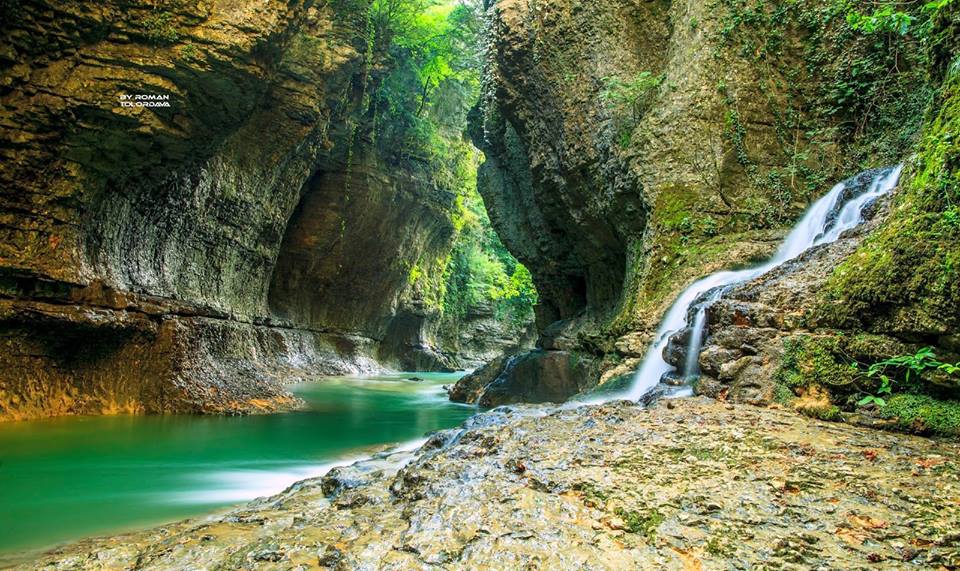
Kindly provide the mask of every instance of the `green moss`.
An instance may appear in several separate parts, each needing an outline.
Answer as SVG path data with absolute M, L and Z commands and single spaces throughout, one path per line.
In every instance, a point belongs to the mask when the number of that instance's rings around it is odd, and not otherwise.
M 192 43 L 188 43 L 180 49 L 180 54 L 183 59 L 189 61 L 196 61 L 201 59 L 201 53 L 199 49 Z
M 960 98 L 960 65 L 954 65 L 952 74 L 947 77 L 925 128 L 916 161 L 910 166 L 905 189 L 897 197 L 892 214 L 880 230 L 869 237 L 860 248 L 833 272 L 823 297 L 822 320 L 835 325 L 857 325 L 885 318 L 895 320 L 897 327 L 904 330 L 946 332 L 960 327 L 960 226 L 955 221 L 955 210 L 960 201 Z
M 180 40 L 180 35 L 174 23 L 174 15 L 168 11 L 163 11 L 146 16 L 143 21 L 143 26 L 144 34 L 151 43 L 158 46 L 167 45 L 175 43 Z
M 820 336 L 800 335 L 783 340 L 784 353 L 778 370 L 775 375 L 776 380 L 783 386 L 792 389 L 810 386 L 814 384 L 832 388 L 847 387 L 853 388 L 855 384 L 862 375 L 853 362 L 846 354 L 843 348 L 843 339 L 838 336 Z
M 582 492 L 585 502 L 589 505 L 596 507 L 603 507 L 610 498 L 609 493 L 597 487 L 595 484 L 587 482 L 575 485 L 574 488 Z
M 627 510 L 620 508 L 616 512 L 624 521 L 628 532 L 645 536 L 650 541 L 654 540 L 658 529 L 665 519 L 664 515 L 656 509 L 650 510 L 645 513 L 637 511 Z
M 781 383 L 777 383 L 774 389 L 774 401 L 779 404 L 786 406 L 790 406 L 795 401 L 796 397 L 795 393 L 788 387 Z
M 761 0 L 716 0 L 712 6 L 720 18 L 719 45 L 732 48 L 759 68 L 760 86 L 778 118 L 776 127 L 781 146 L 797 160 L 790 160 L 787 173 L 795 188 L 819 188 L 824 168 L 809 168 L 820 162 L 820 147 L 838 143 L 848 147 L 845 165 L 830 164 L 828 168 L 842 167 L 848 171 L 867 162 L 896 162 L 911 145 L 932 90 L 926 69 L 928 63 L 931 13 L 922 2 L 899 5 L 915 23 L 908 31 L 875 33 L 851 22 L 848 15 L 872 12 L 878 4 L 859 0 L 829 0 L 783 3 L 772 3 Z M 776 68 L 776 63 L 785 58 L 796 58 L 799 64 L 785 71 Z M 796 135 L 801 131 L 813 143 L 806 148 L 796 147 Z M 719 49 L 715 57 L 724 57 Z
M 702 461 L 721 461 L 728 456 L 722 449 L 696 446 L 671 448 L 667 453 L 672 457 L 676 459 L 684 458 L 690 456 Z
M 719 557 L 729 557 L 735 553 L 735 548 L 731 541 L 727 537 L 720 535 L 712 535 L 705 545 L 705 551 L 710 554 Z
M 422 267 L 418 264 L 413 264 L 409 272 L 408 277 L 408 284 L 413 285 L 417 284 L 424 276 L 424 272 Z
M 960 401 L 941 401 L 925 395 L 907 394 L 901 394 L 890 398 L 886 406 L 881 409 L 880 413 L 883 417 L 895 420 L 899 428 L 906 431 L 951 436 L 960 435 Z
M 835 405 L 830 406 L 812 411 L 812 416 L 821 420 L 830 421 L 837 421 L 842 420 L 842 413 L 839 407 Z

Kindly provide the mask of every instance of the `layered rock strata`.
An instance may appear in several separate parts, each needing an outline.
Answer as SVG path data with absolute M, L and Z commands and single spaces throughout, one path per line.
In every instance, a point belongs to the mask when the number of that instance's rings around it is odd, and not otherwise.
M 412 343 L 381 343 L 400 329 L 408 335 L 409 314 L 419 316 L 413 335 L 428 331 L 434 314 L 419 312 L 408 274 L 420 259 L 442 259 L 451 247 L 456 191 L 436 183 L 417 164 L 389 164 L 368 134 L 367 101 L 385 69 L 369 58 L 367 2 L 201 2 L 174 0 L 146 4 L 34 1 L 3 4 L 0 97 L 0 290 L 0 420 L 59 414 L 127 411 L 238 412 L 262 410 L 290 403 L 281 381 L 299 376 L 371 371 L 380 366 L 436 368 L 457 365 L 456 355 L 444 355 L 425 334 Z
M 897 109 L 873 107 L 856 116 L 861 128 L 853 134 L 838 126 L 844 114 L 861 108 L 849 102 L 839 106 L 828 103 L 831 79 L 849 72 L 842 62 L 862 61 L 871 48 L 869 36 L 851 32 L 847 23 L 817 3 L 801 5 L 756 2 L 708 4 L 691 3 L 548 0 L 536 2 L 489 0 L 489 47 L 482 100 L 472 115 L 472 138 L 487 156 L 478 180 L 495 228 L 515 256 L 530 268 L 541 295 L 538 317 L 542 350 L 582 351 L 604 361 L 604 369 L 644 355 L 659 320 L 678 292 L 698 278 L 717 270 L 765 259 L 804 209 L 834 182 L 860 172 L 859 158 L 875 166 L 879 155 L 892 165 L 905 154 L 931 92 L 916 42 L 903 46 L 903 64 L 890 80 L 909 87 L 912 97 L 899 99 Z M 871 90 L 886 75 L 862 80 L 864 90 Z M 883 113 L 903 113 L 903 121 L 888 122 Z

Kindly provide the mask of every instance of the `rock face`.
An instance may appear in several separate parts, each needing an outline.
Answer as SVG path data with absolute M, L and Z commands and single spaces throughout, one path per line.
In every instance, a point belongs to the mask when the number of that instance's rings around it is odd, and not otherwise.
M 217 517 L 64 547 L 22 567 L 60 569 L 306 568 L 337 569 L 643 569 L 800 568 L 804 569 L 949 568 L 960 565 L 956 526 L 960 513 L 960 452 L 956 444 L 815 421 L 789 412 L 689 399 L 646 409 L 624 403 L 559 411 L 547 409 L 498 410 L 470 419 L 464 428 L 436 434 L 412 459 L 404 454 L 338 470 L 323 478 L 304 481 L 279 494 Z
M 758 404 L 768 404 L 775 401 L 778 375 L 782 365 L 784 344 L 790 337 L 809 335 L 821 326 L 815 316 L 821 305 L 820 293 L 836 267 L 854 252 L 863 239 L 882 224 L 889 211 L 889 196 L 881 199 L 864 212 L 865 224 L 844 234 L 834 243 L 816 248 L 752 281 L 733 288 L 708 309 L 707 334 L 699 359 L 701 376 L 696 385 L 699 394 Z M 668 362 L 682 370 L 686 356 L 688 330 L 677 335 L 665 357 Z M 845 182 L 846 190 L 838 201 L 842 202 L 866 191 L 875 173 L 869 170 Z M 873 356 L 899 353 L 888 346 L 877 346 Z
M 443 258 L 453 238 L 456 190 L 438 184 L 416 166 L 389 164 L 365 133 L 365 97 L 383 71 L 367 60 L 366 3 L 168 1 L 135 7 L 127 2 L 35 1 L 3 4 L 0 103 L 0 344 L 0 420 L 69 413 L 257 410 L 290 401 L 279 381 L 290 376 L 371 371 L 382 363 L 434 368 L 457 357 L 429 359 L 411 356 L 405 343 L 380 343 L 397 330 L 406 335 L 418 302 L 407 278 L 417 260 Z M 419 338 L 427 353 L 437 353 L 429 338 Z
M 955 333 L 960 322 L 960 291 L 951 260 L 959 254 L 960 225 L 951 223 L 954 198 L 960 197 L 958 147 L 953 135 L 960 124 L 960 77 L 955 64 L 949 71 L 933 50 L 931 75 L 942 84 L 932 100 L 914 154 L 906 164 L 898 189 L 888 202 L 867 215 L 869 223 L 832 245 L 813 251 L 778 270 L 733 290 L 710 311 L 710 337 L 699 359 L 704 375 L 697 387 L 698 393 L 763 404 L 776 400 L 817 417 L 860 421 L 863 414 L 897 418 L 899 429 L 955 435 L 960 431 L 960 379 L 937 368 L 938 364 L 960 362 Z M 956 46 L 956 32 L 960 27 L 960 10 L 942 11 L 931 24 L 942 45 Z M 867 366 L 896 357 L 911 357 L 921 363 L 910 376 L 903 367 L 889 366 L 878 372 L 890 377 L 891 388 L 883 388 L 876 374 L 867 374 Z M 864 410 L 861 397 L 878 394 L 889 403 Z M 854 180 L 849 192 L 862 190 Z
M 909 432 L 955 436 L 960 432 L 960 377 L 946 373 L 960 358 L 955 332 L 960 324 L 960 294 L 950 260 L 958 255 L 960 227 L 951 223 L 954 198 L 960 196 L 958 148 L 953 136 L 960 124 L 957 61 L 950 69 L 942 57 L 943 50 L 955 53 L 960 10 L 944 10 L 931 22 L 934 47 L 931 51 L 931 76 L 942 83 L 932 100 L 917 143 L 905 167 L 900 187 L 873 223 L 859 233 L 804 260 L 809 267 L 794 267 L 737 290 L 733 303 L 720 305 L 710 327 L 716 337 L 700 356 L 701 366 L 710 363 L 711 374 L 697 388 L 701 393 L 754 402 L 777 401 L 814 417 L 890 427 Z M 749 356 L 738 350 L 739 340 L 752 338 Z M 913 371 L 890 363 L 892 358 L 914 362 Z
M 917 97 L 899 100 L 905 119 L 896 123 L 897 137 L 879 111 L 852 106 L 864 131 L 851 134 L 835 127 L 850 103 L 828 107 L 833 79 L 847 74 L 852 63 L 870 52 L 870 39 L 850 33 L 847 23 L 816 2 L 807 5 L 761 2 L 706 4 L 701 3 L 546 0 L 537 2 L 489 1 L 490 45 L 483 98 L 472 114 L 472 138 L 487 156 L 478 181 L 493 224 L 511 252 L 531 270 L 540 293 L 538 324 L 544 350 L 560 339 L 564 349 L 623 358 L 641 357 L 658 322 L 678 292 L 694 280 L 719 269 L 766 258 L 806 206 L 836 181 L 863 170 L 857 160 L 899 162 L 916 130 L 929 92 L 916 43 L 902 46 L 908 64 L 891 78 Z M 864 79 L 871 94 L 884 78 Z M 553 335 L 559 321 L 563 335 Z
M 450 398 L 457 402 L 476 403 L 485 408 L 517 403 L 562 403 L 572 396 L 596 386 L 599 373 L 597 363 L 589 357 L 565 351 L 552 351 L 535 350 L 512 356 L 498 358 L 479 370 L 461 379 L 450 392 Z

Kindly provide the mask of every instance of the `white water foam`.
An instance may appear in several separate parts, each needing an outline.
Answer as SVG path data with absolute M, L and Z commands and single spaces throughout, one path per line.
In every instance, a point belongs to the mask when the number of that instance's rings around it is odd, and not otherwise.
M 327 463 L 295 465 L 280 469 L 245 469 L 223 470 L 198 476 L 191 491 L 177 492 L 163 497 L 166 502 L 185 504 L 204 505 L 239 503 L 277 494 L 299 481 L 325 476 L 333 468 L 349 466 L 359 462 L 382 462 L 384 466 L 397 469 L 401 468 L 413 459 L 413 455 L 407 454 L 418 449 L 427 442 L 426 437 L 406 442 L 381 453 L 351 456 Z

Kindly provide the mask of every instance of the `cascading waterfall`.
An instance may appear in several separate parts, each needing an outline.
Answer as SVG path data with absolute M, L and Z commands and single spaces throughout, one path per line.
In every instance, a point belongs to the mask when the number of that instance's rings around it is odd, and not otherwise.
M 689 337 L 684 368 L 682 372 L 683 376 L 687 379 L 695 378 L 699 373 L 699 353 L 703 343 L 708 308 L 721 297 L 725 288 L 717 288 L 711 292 L 706 300 L 697 306 L 694 320 Z
M 689 376 L 697 371 L 697 362 L 705 333 L 706 313 L 710 305 L 721 297 L 732 286 L 758 277 L 799 256 L 811 248 L 834 242 L 845 232 L 861 224 L 863 210 L 879 197 L 889 192 L 897 185 L 903 165 L 879 170 L 867 190 L 842 204 L 838 204 L 846 188 L 845 182 L 838 184 L 812 206 L 789 234 L 771 259 L 758 267 L 735 271 L 720 271 L 698 280 L 681 293 L 661 322 L 655 337 L 631 383 L 627 393 L 604 398 L 624 398 L 638 400 L 656 386 L 664 375 L 675 369 L 663 359 L 663 352 L 672 336 L 687 327 L 687 319 L 690 307 L 706 293 L 711 292 L 697 309 L 693 331 L 690 335 L 685 376 Z

